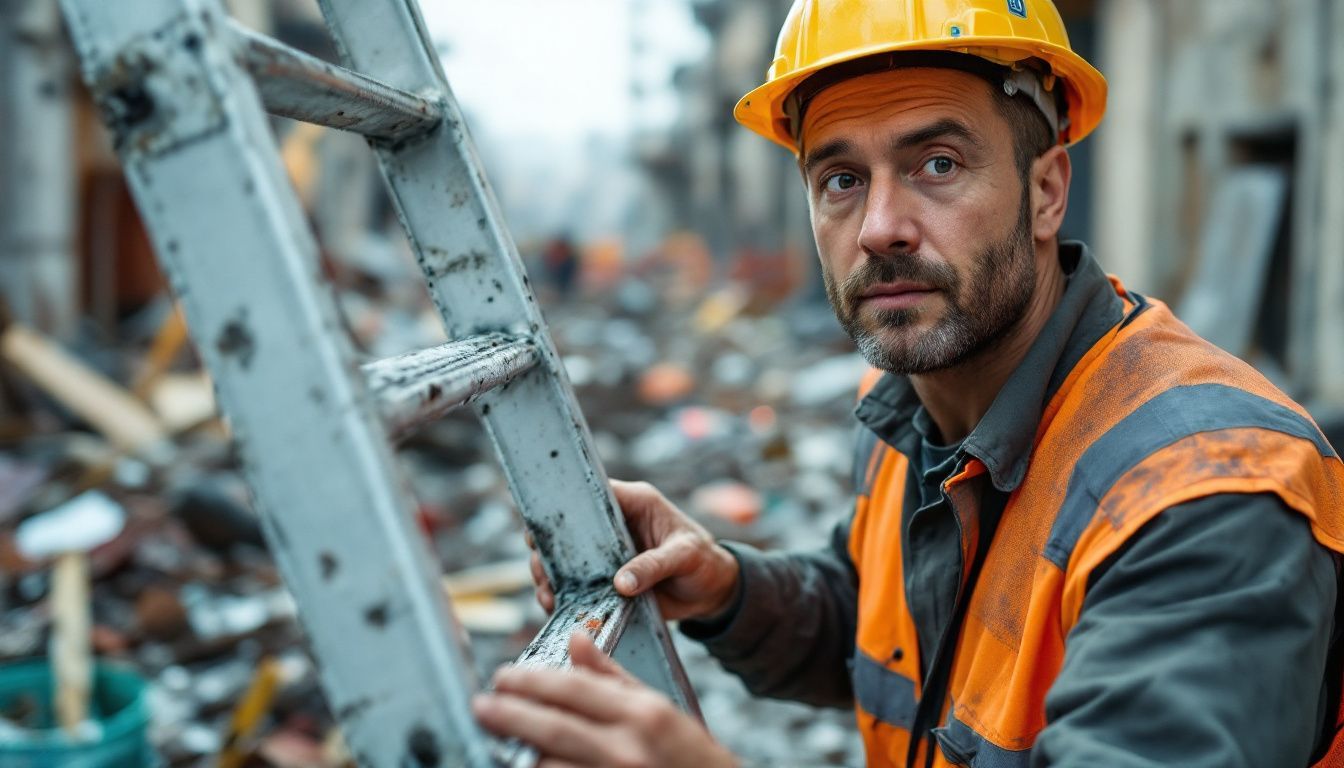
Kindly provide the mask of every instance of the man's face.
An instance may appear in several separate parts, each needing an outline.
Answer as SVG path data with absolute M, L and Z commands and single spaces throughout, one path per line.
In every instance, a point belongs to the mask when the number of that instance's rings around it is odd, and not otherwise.
M 814 99 L 804 120 L 802 165 L 826 290 L 839 320 L 873 366 L 898 373 L 926 373 L 951 367 L 994 345 L 1023 318 L 1035 289 L 1036 273 L 1029 190 L 1016 166 L 1011 128 L 995 106 L 987 83 L 971 74 L 942 69 L 906 69 L 865 76 L 831 86 Z

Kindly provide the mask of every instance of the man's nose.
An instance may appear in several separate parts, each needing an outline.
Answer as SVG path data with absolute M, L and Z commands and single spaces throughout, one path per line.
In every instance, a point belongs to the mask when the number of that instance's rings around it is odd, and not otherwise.
M 920 229 L 914 214 L 915 208 L 909 198 L 910 193 L 894 180 L 875 179 L 871 180 L 865 203 L 864 217 L 858 240 L 859 247 L 871 256 L 889 256 L 910 254 L 918 251 L 921 243 Z

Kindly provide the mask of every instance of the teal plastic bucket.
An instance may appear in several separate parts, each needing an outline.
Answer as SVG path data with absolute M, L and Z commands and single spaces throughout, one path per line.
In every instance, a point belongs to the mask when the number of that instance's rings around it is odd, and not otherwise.
M 143 678 L 126 669 L 103 663 L 96 664 L 89 716 L 96 721 L 101 731 L 94 740 L 73 741 L 55 723 L 53 700 L 53 674 L 46 660 L 0 665 L 0 718 L 20 717 L 19 730 L 0 723 L 0 768 L 146 768 L 159 764 L 147 740 L 148 711 Z

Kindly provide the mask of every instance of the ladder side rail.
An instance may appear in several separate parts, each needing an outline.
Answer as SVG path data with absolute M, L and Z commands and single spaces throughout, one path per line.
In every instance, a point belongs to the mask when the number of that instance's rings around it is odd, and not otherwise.
M 252 80 L 236 65 L 220 32 L 226 16 L 216 0 L 146 0 L 132 13 L 106 0 L 62 0 L 69 28 L 81 56 L 85 78 L 111 124 L 132 191 L 218 390 L 221 407 L 230 417 L 269 544 L 297 606 L 317 659 L 330 705 L 361 765 L 383 768 L 417 765 L 492 766 L 488 743 L 471 715 L 468 696 L 478 685 L 426 544 L 411 515 L 409 499 L 337 317 L 334 296 L 322 281 L 315 244 L 287 179 Z
M 507 398 L 502 389 L 478 400 L 478 410 L 496 442 L 522 443 L 518 453 L 503 447 L 500 452 L 515 489 L 537 486 L 541 492 L 517 499 L 525 515 L 532 508 L 553 507 L 563 498 L 571 530 L 543 531 L 538 543 L 551 562 L 557 587 L 594 580 L 613 572 L 633 548 L 596 461 L 595 454 L 513 244 L 483 174 L 461 116 L 445 82 L 436 85 L 444 93 L 444 122 L 423 139 L 391 145 L 373 141 L 388 186 L 451 340 L 493 331 L 533 337 L 542 361 L 537 370 L 510 383 Z M 397 81 L 391 77 L 438 78 L 438 63 L 422 37 L 418 11 L 406 0 L 372 3 L 322 1 L 321 5 L 346 64 L 407 89 L 427 90 L 425 80 Z M 620 539 L 618 547 L 605 542 Z
M 241 65 L 250 72 L 267 110 L 276 115 L 388 140 L 400 140 L 424 133 L 433 128 L 442 118 L 436 101 L 389 86 L 377 80 L 309 55 L 230 20 L 229 25 L 237 57 Z
M 636 552 L 522 265 L 415 3 L 411 0 L 372 3 L 359 0 L 319 0 L 345 65 L 400 88 L 423 93 L 435 88 L 442 93 L 445 121 L 425 138 L 394 145 L 372 141 L 395 204 L 451 339 L 491 331 L 532 334 L 542 360 L 539 368 L 478 399 L 474 405 L 494 443 L 521 514 L 536 543 L 549 577 L 558 589 L 605 581 Z M 633 623 L 621 642 L 655 654 L 631 653 L 640 663 L 631 671 L 697 715 L 697 702 L 651 595 L 640 598 L 642 619 Z

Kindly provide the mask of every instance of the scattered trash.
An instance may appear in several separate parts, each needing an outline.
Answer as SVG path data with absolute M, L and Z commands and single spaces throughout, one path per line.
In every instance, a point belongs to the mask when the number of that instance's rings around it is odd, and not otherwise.
M 146 706 L 145 681 L 138 675 L 120 665 L 98 664 L 91 673 L 91 714 L 73 732 L 55 725 L 59 718 L 51 692 L 57 675 L 46 661 L 28 661 L 0 664 L 0 766 L 87 766 L 91 768 L 112 768 L 154 765 L 153 749 L 147 736 L 149 713 Z
M 755 522 L 759 519 L 763 506 L 763 502 L 758 492 L 742 483 L 727 481 L 702 486 L 693 493 L 690 500 L 690 505 L 693 510 L 729 521 L 734 524 L 744 526 Z
M 49 474 L 47 468 L 39 464 L 19 461 L 0 453 L 0 523 L 10 520 L 17 514 L 32 495 L 38 489 L 47 481 Z
M 649 368 L 639 380 L 638 389 L 640 399 L 649 405 L 662 406 L 677 403 L 684 400 L 694 392 L 696 384 L 693 374 L 683 366 L 671 363 L 660 363 Z
M 139 348 L 127 350 L 119 369 L 129 388 L 102 372 L 93 391 L 140 399 L 143 418 L 129 425 L 73 406 L 83 392 L 46 393 L 47 380 L 0 366 L 0 378 L 40 392 L 27 400 L 32 433 L 0 453 L 0 661 L 45 656 L 54 618 L 45 601 L 56 590 L 44 557 L 28 548 L 41 512 L 78 509 L 89 521 L 60 527 L 111 539 L 89 553 L 91 621 L 86 631 L 93 654 L 136 670 L 144 682 L 145 736 L 165 766 L 195 766 L 221 755 L 238 766 L 347 766 L 351 760 L 324 698 L 291 602 L 271 559 L 238 457 L 214 408 L 213 393 L 173 312 L 158 312 Z M 736 289 L 693 292 L 679 269 L 669 284 L 656 274 L 622 277 L 608 268 L 606 291 L 545 308 L 551 330 L 609 476 L 651 482 L 715 533 L 767 548 L 824 542 L 832 522 L 850 510 L 849 470 L 854 390 L 864 367 L 837 326 L 818 323 L 807 303 L 763 315 L 754 294 Z M 450 414 L 401 443 L 401 469 L 419 504 L 414 513 L 444 567 L 444 588 L 482 673 L 516 657 L 546 619 L 533 597 L 527 551 L 514 503 L 480 424 L 466 414 Z M 862 759 L 850 714 L 754 700 L 697 645 L 677 640 L 715 734 L 750 762 L 773 765 L 856 764 Z M 348 282 L 341 297 L 359 348 L 380 356 L 435 342 L 424 297 L 398 285 L 398 271 L 354 265 L 335 270 Z M 0 743 L 30 735 L 24 720 L 0 709 Z M 70 370 L 93 371 L 72 350 L 50 354 Z M 43 361 L 53 347 L 46 340 L 29 344 Z M 120 511 L 119 524 L 97 519 L 98 512 Z M 154 456 L 129 446 L 157 444 Z

